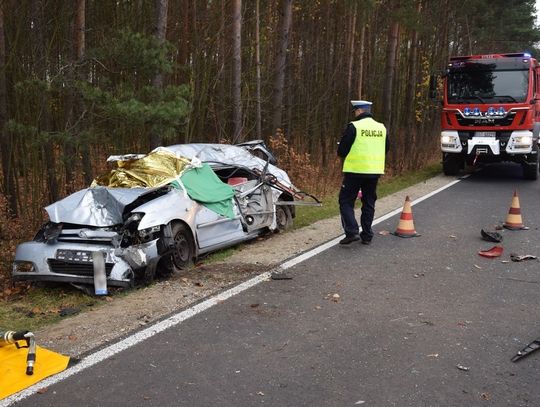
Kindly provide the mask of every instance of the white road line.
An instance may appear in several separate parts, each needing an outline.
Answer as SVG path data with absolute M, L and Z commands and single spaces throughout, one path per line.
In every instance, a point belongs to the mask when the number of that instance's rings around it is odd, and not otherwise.
M 119 353 L 171 327 L 175 326 L 192 317 L 270 278 L 272 272 L 265 272 L 228 290 L 207 299 L 196 305 L 174 315 L 101 350 L 89 355 L 72 367 L 58 374 L 45 379 L 36 384 L 6 398 L 0 401 L 0 407 L 7 407 L 36 393 L 39 389 L 51 386 Z M 273 271 L 283 271 L 296 265 L 330 248 L 338 243 L 342 235 L 332 240 L 283 263 Z M 450 183 L 411 202 L 411 205 L 415 205 L 456 184 L 465 176 Z M 403 208 L 398 208 L 374 220 L 374 225 L 384 221 L 400 212 Z

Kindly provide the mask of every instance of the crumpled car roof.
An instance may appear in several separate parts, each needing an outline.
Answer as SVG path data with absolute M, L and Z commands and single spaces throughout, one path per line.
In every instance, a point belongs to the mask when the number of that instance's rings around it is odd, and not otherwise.
M 233 145 L 204 143 L 196 143 L 192 144 L 181 144 L 163 147 L 174 152 L 178 155 L 191 159 L 195 157 L 200 159 L 203 162 L 209 163 L 213 167 L 220 163 L 232 165 L 243 166 L 252 169 L 256 168 L 262 172 L 267 164 L 263 159 L 255 156 L 241 147 Z M 268 172 L 290 185 L 290 179 L 285 171 L 271 164 L 268 164 Z

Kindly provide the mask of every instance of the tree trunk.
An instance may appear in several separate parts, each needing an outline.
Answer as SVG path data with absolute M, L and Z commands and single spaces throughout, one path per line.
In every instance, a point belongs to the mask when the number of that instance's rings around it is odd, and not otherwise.
M 85 56 L 86 42 L 86 0 L 76 0 L 73 24 L 73 32 L 74 44 L 72 56 L 72 68 L 70 72 L 70 77 L 71 81 L 80 80 L 85 80 L 83 64 Z M 68 108 L 67 123 L 74 138 L 80 138 L 81 134 L 82 124 L 85 108 L 83 100 L 75 90 L 73 85 L 68 100 Z M 76 149 L 72 142 L 68 141 L 65 151 L 67 156 L 65 172 L 66 176 L 66 192 L 69 193 L 73 191 L 74 170 L 75 166 L 71 163 L 76 155 Z M 88 143 L 84 140 L 79 140 L 78 144 L 80 144 L 82 165 L 82 171 L 85 184 L 88 185 L 93 181 L 91 160 Z
M 386 55 L 385 80 L 383 98 L 383 114 L 385 118 L 385 124 L 389 130 L 392 126 L 392 118 L 393 114 L 392 109 L 394 77 L 395 77 L 395 66 L 398 42 L 399 28 L 399 22 L 395 21 L 391 23 L 389 28 Z
M 353 15 L 351 19 L 350 37 L 349 50 L 348 72 L 347 83 L 347 107 L 346 111 L 347 117 L 350 111 L 350 107 L 349 100 L 351 100 L 352 88 L 352 78 L 354 57 L 355 45 L 356 22 L 357 14 L 357 9 L 355 4 Z
M 36 49 L 34 65 L 37 76 L 41 80 L 47 82 L 49 74 L 49 64 L 44 30 L 43 5 L 43 0 L 34 0 L 32 4 L 33 24 L 33 28 L 35 33 Z M 48 197 L 51 202 L 59 200 L 59 193 L 58 182 L 56 176 L 56 163 L 53 145 L 51 141 L 47 140 L 43 142 L 43 152 L 46 170 L 48 185 Z M 51 124 L 49 108 L 49 99 L 47 93 L 43 92 L 40 98 L 40 111 L 38 115 L 38 132 L 47 132 L 51 131 Z
M 256 135 L 257 139 L 262 139 L 262 133 L 261 124 L 262 120 L 261 103 L 261 69 L 260 46 L 260 0 L 256 0 L 256 66 Z
M 156 17 L 155 36 L 160 43 L 163 43 L 166 39 L 167 24 L 168 4 L 168 0 L 155 0 L 156 4 Z M 163 74 L 160 72 L 158 72 L 153 79 L 153 86 L 161 90 L 163 86 Z
M 416 133 L 413 131 L 413 127 L 415 120 L 415 104 L 416 98 L 417 76 L 418 66 L 417 68 L 418 56 L 418 33 L 417 29 L 414 29 L 411 36 L 410 59 L 408 65 L 410 70 L 406 88 L 405 101 L 405 117 L 406 127 L 411 135 L 412 136 L 411 145 L 415 145 L 415 141 L 414 138 Z M 417 5 L 417 16 L 419 16 L 421 11 L 421 1 L 419 1 Z M 415 24 L 419 24 L 418 20 Z
M 241 89 L 241 75 L 242 71 L 241 56 L 241 39 L 242 17 L 241 11 L 242 7 L 242 0 L 233 0 L 233 25 L 232 29 L 233 43 L 233 81 L 232 85 L 233 105 L 233 123 L 234 127 L 233 132 L 233 144 L 242 141 L 242 112 Z
M 286 63 L 287 51 L 291 27 L 292 21 L 292 0 L 283 0 L 283 15 L 278 52 L 276 60 L 276 64 L 274 88 L 273 110 L 272 131 L 273 132 L 282 126 L 282 115 L 284 87 L 286 68 Z
M 75 33 L 76 43 L 75 48 L 77 65 L 76 66 L 76 75 L 79 81 L 86 80 L 83 64 L 86 56 L 85 52 L 86 48 L 86 0 L 77 0 L 77 9 L 75 21 Z M 82 160 L 83 171 L 85 183 L 88 185 L 92 182 L 93 178 L 92 167 L 88 143 L 81 140 Z M 83 100 L 79 96 L 77 105 L 79 117 L 78 121 L 83 119 L 85 108 Z
M 362 100 L 363 84 L 364 58 L 365 40 L 366 26 L 364 23 L 361 30 L 360 39 L 360 49 L 358 53 L 359 57 L 358 71 L 358 75 L 357 80 L 358 80 L 357 89 L 357 93 L 356 97 Z
M 5 126 L 7 119 L 7 101 L 6 78 L 6 56 L 5 41 L 3 3 L 0 1 L 0 147 L 2 163 L 1 167 L 3 176 L 2 192 L 7 198 L 10 216 L 16 217 L 18 214 L 14 177 L 14 168 L 12 160 L 13 156 L 11 146 L 10 138 L 5 130 Z
M 166 39 L 167 20 L 168 4 L 168 0 L 155 0 L 156 14 L 155 37 L 157 38 L 158 42 L 163 43 Z M 162 138 L 156 129 L 152 129 L 150 139 L 150 145 L 151 149 L 155 148 L 162 144 Z M 163 88 L 163 75 L 161 72 L 157 72 L 152 81 L 152 85 L 156 88 L 160 90 Z

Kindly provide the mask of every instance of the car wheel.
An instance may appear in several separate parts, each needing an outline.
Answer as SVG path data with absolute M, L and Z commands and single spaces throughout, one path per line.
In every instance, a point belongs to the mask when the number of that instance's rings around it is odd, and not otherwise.
M 195 254 L 194 243 L 192 235 L 190 231 L 186 225 L 181 223 L 174 223 L 172 226 L 172 236 L 174 243 L 174 248 L 170 254 L 168 254 L 161 259 L 158 269 L 158 275 L 162 276 L 171 274 L 185 269 L 192 265 Z
M 276 219 L 277 231 L 284 231 L 292 227 L 293 221 L 292 215 L 289 207 L 284 205 L 276 205 Z

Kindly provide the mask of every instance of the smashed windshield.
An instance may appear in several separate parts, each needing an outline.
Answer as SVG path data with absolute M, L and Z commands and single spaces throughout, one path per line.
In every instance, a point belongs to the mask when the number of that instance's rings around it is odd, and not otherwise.
M 448 74 L 448 103 L 510 103 L 525 102 L 528 93 L 529 73 L 528 69 L 497 69 L 495 64 L 468 64 L 461 69 L 451 70 Z

